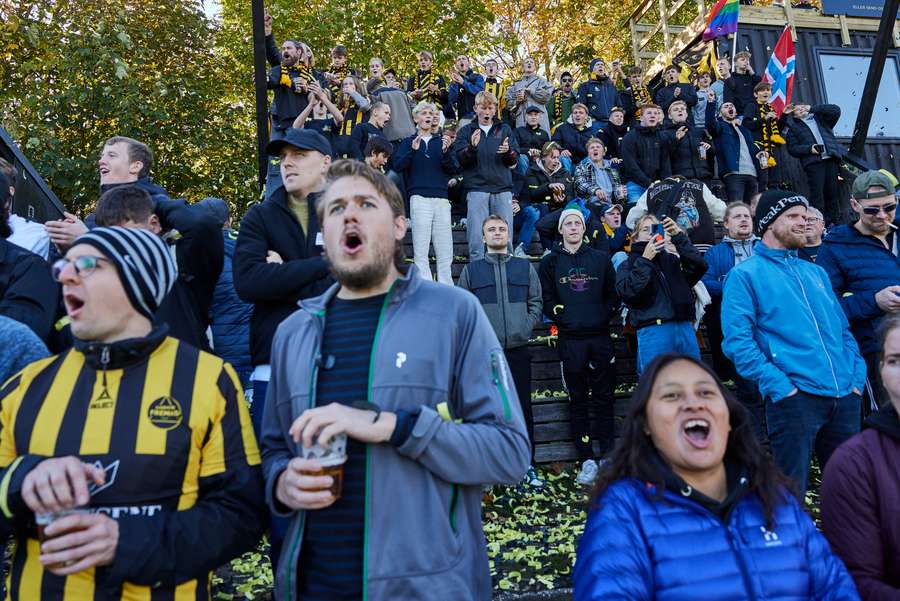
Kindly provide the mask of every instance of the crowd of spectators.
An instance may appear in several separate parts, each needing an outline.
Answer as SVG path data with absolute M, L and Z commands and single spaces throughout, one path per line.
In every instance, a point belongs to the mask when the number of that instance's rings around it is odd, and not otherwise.
M 418 71 L 406 80 L 375 56 L 363 75 L 341 45 L 320 71 L 307 44 L 290 39 L 277 46 L 266 18 L 273 114 L 266 195 L 236 223 L 225 199 L 173 200 L 151 177 L 153 153 L 143 142 L 119 136 L 108 139 L 98 156 L 99 196 L 92 213 L 35 224 L 11 213 L 19 174 L 0 160 L 0 376 L 0 493 L 1 525 L 19 539 L 10 577 L 12 599 L 28 599 L 36 578 L 47 590 L 108 587 L 121 599 L 145 589 L 208 591 L 208 571 L 248 548 L 268 529 L 278 599 L 486 598 L 491 589 L 479 513 L 482 485 L 544 486 L 537 470 L 529 340 L 538 326 L 553 326 L 582 484 L 593 487 L 592 505 L 575 568 L 575 598 L 723 598 L 743 594 L 758 598 L 859 599 L 887 599 L 899 594 L 897 508 L 900 455 L 900 273 L 896 178 L 873 169 L 842 185 L 839 173 L 843 150 L 832 132 L 841 112 L 835 105 L 791 105 L 778 117 L 746 51 L 685 83 L 680 66 L 670 65 L 651 89 L 640 68 L 594 58 L 580 84 L 568 70 L 552 85 L 526 57 L 518 77 L 502 78 L 497 60 L 484 61 L 484 75 L 462 54 L 446 76 L 434 72 L 431 52 L 418 52 Z M 618 368 L 614 331 L 630 339 L 639 381 L 618 438 L 614 412 Z M 822 536 L 801 507 L 813 455 L 822 469 Z M 454 286 L 453 228 L 465 228 L 469 258 Z M 346 456 L 340 478 L 312 451 L 332 445 Z M 801 161 L 808 197 L 783 167 L 786 153 Z M 403 240 L 411 229 L 413 258 L 406 261 Z M 696 537 L 690 546 L 673 541 L 675 531 Z M 446 520 L 422 507 L 449 508 Z M 696 561 L 712 552 L 723 561 Z

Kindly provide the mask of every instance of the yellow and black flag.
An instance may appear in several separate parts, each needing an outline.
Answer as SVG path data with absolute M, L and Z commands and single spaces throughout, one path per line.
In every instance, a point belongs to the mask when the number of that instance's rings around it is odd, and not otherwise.
M 718 57 L 717 56 L 715 40 L 710 40 L 695 45 L 678 56 L 675 62 L 679 64 L 681 68 L 679 77 L 679 81 L 683 83 L 693 83 L 693 79 L 698 73 L 707 72 L 711 73 L 714 79 L 716 79 L 715 65 Z

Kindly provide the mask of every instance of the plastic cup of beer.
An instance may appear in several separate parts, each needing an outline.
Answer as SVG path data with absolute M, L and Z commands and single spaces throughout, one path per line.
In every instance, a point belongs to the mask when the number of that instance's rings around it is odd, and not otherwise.
M 317 442 L 310 447 L 302 449 L 302 458 L 307 459 L 315 459 L 322 467 L 316 471 L 305 472 L 311 475 L 320 476 L 331 476 L 333 481 L 329 489 L 336 499 L 341 497 L 342 489 L 344 465 L 347 460 L 346 448 L 347 444 L 347 435 L 342 433 L 335 436 L 324 446 Z
M 38 539 L 42 543 L 50 539 L 69 534 L 77 529 L 72 529 L 61 532 L 52 537 L 48 537 L 45 532 L 46 528 L 56 521 L 71 515 L 82 514 L 87 514 L 91 511 L 86 508 L 73 508 L 65 510 L 35 515 L 35 521 L 37 528 Z M 56 564 L 47 567 L 56 568 L 66 567 L 61 564 Z

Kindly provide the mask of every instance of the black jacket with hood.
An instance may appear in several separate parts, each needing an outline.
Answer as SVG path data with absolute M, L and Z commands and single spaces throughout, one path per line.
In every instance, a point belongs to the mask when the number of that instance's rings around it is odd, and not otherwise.
M 298 309 L 298 300 L 320 295 L 333 283 L 328 267 L 322 255 L 321 246 L 316 244 L 319 229 L 315 208 L 317 194 L 310 195 L 308 202 L 309 221 L 308 232 L 304 232 L 296 216 L 289 207 L 286 190 L 279 188 L 268 201 L 253 206 L 243 219 L 236 244 L 233 262 L 234 287 L 243 300 L 254 304 L 250 325 L 250 345 L 251 361 L 254 366 L 269 364 L 271 344 L 278 326 L 285 318 Z M 269 250 L 280 254 L 283 263 L 269 263 L 266 259 Z
M 472 135 L 481 129 L 476 119 L 459 130 L 452 148 L 461 167 L 467 190 L 489 193 L 513 192 L 513 176 L 510 168 L 518 163 L 519 149 L 515 133 L 510 126 L 495 119 L 486 135 L 482 130 L 478 146 L 472 146 L 471 141 Z M 507 139 L 509 148 L 506 153 L 498 154 L 497 149 Z
M 538 161 L 530 165 L 526 176 L 525 199 L 530 203 L 547 202 L 551 210 L 562 207 L 574 197 L 574 178 L 565 168 L 561 166 L 551 174 L 544 169 L 542 164 Z M 562 183 L 565 189 L 565 198 L 562 204 L 555 202 L 553 194 L 549 187 L 551 183 Z
M 572 336 L 584 336 L 608 333 L 609 321 L 619 304 L 615 283 L 616 275 L 608 253 L 597 250 L 583 243 L 575 253 L 570 253 L 561 243 L 554 246 L 550 253 L 542 258 L 538 271 L 541 284 L 544 315 L 555 322 L 561 333 Z
M 651 261 L 642 256 L 647 242 L 632 242 L 631 251 L 625 262 L 620 265 L 616 274 L 616 290 L 628 307 L 630 323 L 636 328 L 673 321 L 684 321 L 693 322 L 695 318 L 694 299 L 691 289 L 703 276 L 707 268 L 707 263 L 685 234 L 680 233 L 672 238 L 680 257 L 663 250 Z

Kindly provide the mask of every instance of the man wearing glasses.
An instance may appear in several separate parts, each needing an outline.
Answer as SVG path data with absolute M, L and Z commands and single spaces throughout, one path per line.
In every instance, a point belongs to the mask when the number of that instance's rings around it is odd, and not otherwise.
M 812 263 L 815 263 L 822 244 L 825 228 L 824 217 L 821 211 L 814 207 L 810 206 L 807 210 L 806 224 L 805 231 L 806 245 L 802 248 L 798 249 L 798 256 L 803 259 Z
M 576 96 L 573 90 L 573 77 L 570 72 L 564 71 L 561 75 L 559 87 L 555 89 L 547 106 L 547 112 L 551 126 L 551 130 L 561 123 L 565 122 L 571 114 L 573 105 L 576 103 Z
M 260 458 L 240 383 L 233 369 L 221 359 L 168 335 L 167 326 L 151 322 L 178 277 L 176 264 L 162 238 L 144 228 L 98 227 L 74 240 L 65 257 L 53 266 L 53 275 L 60 283 L 76 346 L 59 355 L 31 363 L 0 388 L 0 529 L 14 532 L 16 541 L 6 596 L 13 601 L 63 601 L 83 599 L 209 598 L 211 570 L 256 546 L 265 520 Z
M 859 175 L 853 183 L 851 193 L 851 209 L 859 217 L 855 223 L 830 229 L 815 262 L 825 269 L 829 276 L 834 291 L 850 323 L 852 331 L 867 365 L 868 378 L 866 394 L 870 407 L 888 400 L 881 386 L 878 367 L 878 348 L 876 332 L 882 318 L 888 314 L 900 312 L 900 261 L 898 257 L 898 236 L 896 179 L 885 171 L 872 170 Z

